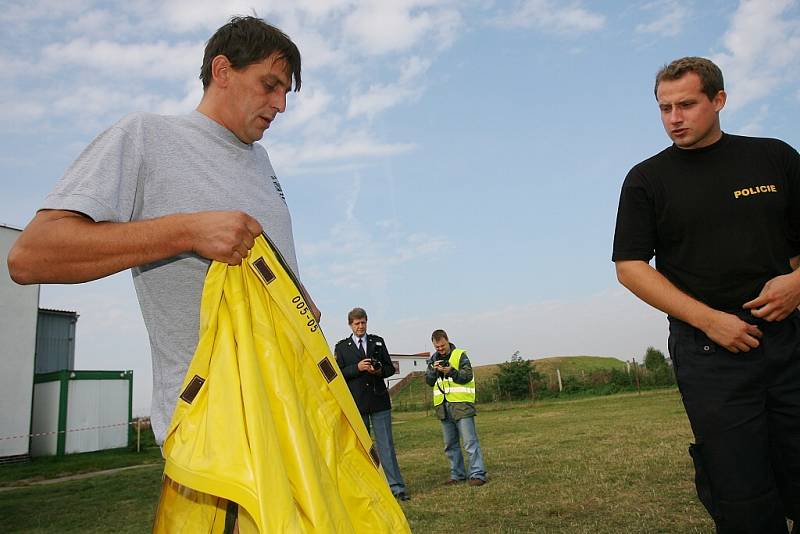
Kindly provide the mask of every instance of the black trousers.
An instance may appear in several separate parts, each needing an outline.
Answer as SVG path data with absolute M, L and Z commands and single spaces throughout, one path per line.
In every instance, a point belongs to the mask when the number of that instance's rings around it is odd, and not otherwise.
M 698 496 L 714 520 L 719 534 L 747 533 L 767 534 L 787 532 L 786 516 L 800 521 L 800 313 L 796 312 L 782 322 L 770 323 L 755 318 L 746 312 L 738 314 L 742 319 L 759 327 L 764 335 L 758 348 L 745 353 L 734 354 L 715 344 L 701 331 L 679 320 L 670 317 L 669 349 L 683 401 L 695 438 L 689 450 L 694 463 Z M 796 523 L 792 533 L 800 532 Z

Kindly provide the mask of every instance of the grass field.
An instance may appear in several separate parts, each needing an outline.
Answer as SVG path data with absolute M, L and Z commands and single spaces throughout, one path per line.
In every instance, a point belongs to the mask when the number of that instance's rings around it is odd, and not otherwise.
M 668 533 L 713 532 L 713 526 L 694 496 L 690 459 L 685 451 L 692 436 L 676 390 L 662 390 L 643 393 L 531 403 L 502 403 L 480 406 L 477 424 L 491 483 L 479 488 L 441 485 L 448 477 L 448 466 L 442 451 L 442 437 L 439 422 L 424 412 L 395 413 L 395 438 L 399 460 L 412 500 L 402 504 L 414 532 L 571 533 Z M 140 533 L 149 531 L 159 487 L 160 471 L 157 464 L 140 469 L 91 478 L 0 492 L 0 532 L 95 532 Z M 7 486 L 14 477 L 3 472 L 13 466 L 0 467 L 0 479 Z M 36 471 L 38 460 L 30 465 L 24 479 Z M 44 469 L 50 473 L 57 468 L 50 463 Z

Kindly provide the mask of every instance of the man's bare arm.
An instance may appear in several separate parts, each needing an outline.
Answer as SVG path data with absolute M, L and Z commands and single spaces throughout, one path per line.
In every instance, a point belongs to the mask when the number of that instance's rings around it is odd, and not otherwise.
M 79 213 L 57 210 L 43 210 L 38 212 L 16 241 L 8 256 L 8 267 L 13 280 L 21 284 L 44 283 L 76 283 L 97 279 L 128 268 L 164 259 L 186 252 L 194 252 L 206 258 L 238 265 L 253 245 L 255 237 L 262 232 L 261 224 L 243 212 L 201 212 L 170 215 L 154 219 L 122 223 L 96 222 Z
M 648 263 L 640 260 L 616 261 L 616 269 L 618 280 L 639 298 L 654 307 L 672 316 L 682 320 L 701 330 L 712 340 L 732 352 L 746 352 L 758 346 L 762 333 L 756 326 L 746 323 L 734 315 L 716 310 L 693 298 L 680 290 Z

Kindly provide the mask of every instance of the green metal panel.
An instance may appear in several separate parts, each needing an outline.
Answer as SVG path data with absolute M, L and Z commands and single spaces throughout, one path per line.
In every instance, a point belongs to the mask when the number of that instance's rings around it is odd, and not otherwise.
M 35 374 L 34 377 L 34 382 L 35 384 L 55 381 L 59 381 L 63 379 L 68 376 L 69 371 L 64 370 L 60 371 L 47 373 Z
M 77 370 L 73 371 L 70 371 L 70 380 L 115 380 L 113 379 L 132 380 L 132 371 L 113 371 L 91 370 Z
M 56 456 L 65 456 L 66 431 L 67 423 L 68 392 L 69 388 L 69 380 L 66 370 L 57 374 L 63 375 L 60 381 L 59 413 L 58 418 L 58 424 L 57 447 Z
M 129 447 L 133 442 L 133 425 L 131 424 L 133 420 L 132 415 L 132 407 L 133 385 L 133 373 L 132 369 L 127 371 L 129 378 L 129 392 L 128 415 L 128 441 Z

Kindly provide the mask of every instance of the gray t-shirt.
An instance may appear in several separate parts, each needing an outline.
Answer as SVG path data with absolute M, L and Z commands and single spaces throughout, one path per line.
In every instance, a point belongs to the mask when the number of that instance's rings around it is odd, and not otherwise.
M 140 113 L 129 115 L 96 138 L 70 167 L 45 200 L 42 208 L 78 211 L 97 221 L 123 222 L 154 218 L 170 214 L 214 210 L 238 210 L 249 214 L 258 220 L 293 270 L 298 273 L 290 216 L 283 192 L 264 148 L 258 144 L 244 144 L 229 130 L 197 111 L 185 116 L 163 116 Z M 151 345 L 153 375 L 152 424 L 158 443 L 163 441 L 179 394 L 179 390 L 199 339 L 199 309 L 204 280 L 210 261 L 193 254 L 185 254 L 131 269 L 134 282 Z

